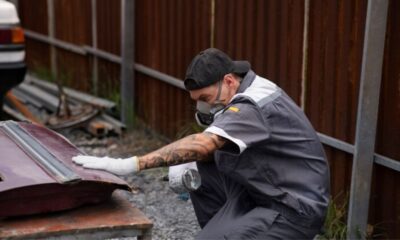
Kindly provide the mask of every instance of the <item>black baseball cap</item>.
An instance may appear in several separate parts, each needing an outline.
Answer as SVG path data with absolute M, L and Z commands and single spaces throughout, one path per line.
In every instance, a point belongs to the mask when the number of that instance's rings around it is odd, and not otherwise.
M 184 83 L 186 89 L 190 91 L 203 88 L 213 84 L 217 82 L 223 78 L 226 74 L 230 73 L 234 73 L 238 75 L 243 77 L 250 69 L 251 65 L 248 61 L 232 61 L 230 57 L 226 54 L 220 50 L 215 48 L 209 48 L 199 53 L 190 64 L 187 69 L 185 78 Z

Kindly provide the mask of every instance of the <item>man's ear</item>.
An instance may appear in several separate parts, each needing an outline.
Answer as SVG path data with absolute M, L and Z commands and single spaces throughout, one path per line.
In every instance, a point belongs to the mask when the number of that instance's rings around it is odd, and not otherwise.
M 229 86 L 231 86 L 233 82 L 234 79 L 233 78 L 232 74 L 229 73 L 225 75 L 223 79 L 225 83 Z
M 227 73 L 224 77 L 224 80 L 227 85 L 230 86 L 235 86 L 237 83 L 237 81 L 234 75 L 230 73 L 228 75 Z

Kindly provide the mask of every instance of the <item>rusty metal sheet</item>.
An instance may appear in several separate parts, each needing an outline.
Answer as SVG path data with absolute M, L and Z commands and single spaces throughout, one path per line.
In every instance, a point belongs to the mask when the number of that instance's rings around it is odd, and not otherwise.
M 1 177 L 0 186 L 0 218 L 11 216 L 22 215 L 70 209 L 84 204 L 101 202 L 110 197 L 111 193 L 118 188 L 128 190 L 130 189 L 126 182 L 115 176 L 104 171 L 90 170 L 85 169 L 72 163 L 71 157 L 82 153 L 71 143 L 60 135 L 46 128 L 30 123 L 19 123 L 12 121 L 0 122 L 0 151 L 2 155 L 2 161 L 0 161 L 0 173 Z

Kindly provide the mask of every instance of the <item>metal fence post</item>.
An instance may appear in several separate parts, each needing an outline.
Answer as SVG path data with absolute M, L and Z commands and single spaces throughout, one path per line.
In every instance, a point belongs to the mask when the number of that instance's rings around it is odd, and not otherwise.
M 91 11 L 92 19 L 91 17 L 92 25 L 91 23 L 92 31 L 92 47 L 97 50 L 97 4 L 97 0 L 91 0 Z M 92 72 L 93 95 L 98 95 L 98 57 L 95 55 L 93 55 Z
M 388 0 L 369 0 L 367 10 L 365 30 L 363 55 L 360 84 L 356 130 L 355 149 L 353 161 L 351 189 L 348 218 L 348 226 L 347 239 L 365 239 L 365 235 L 367 226 L 371 181 L 375 144 L 377 118 L 382 71 L 385 38 L 388 6 Z
M 123 123 L 125 123 L 128 128 L 133 126 L 134 122 L 134 91 L 135 93 L 134 84 L 134 8 L 135 0 L 121 0 L 121 54 L 122 58 L 121 69 L 121 119 Z
M 55 35 L 55 25 L 54 6 L 54 1 L 52 0 L 47 0 L 47 4 L 48 24 L 48 36 L 52 39 L 54 39 Z M 50 45 L 50 60 L 51 74 L 52 78 L 56 78 L 57 76 L 57 60 L 56 49 L 54 45 Z

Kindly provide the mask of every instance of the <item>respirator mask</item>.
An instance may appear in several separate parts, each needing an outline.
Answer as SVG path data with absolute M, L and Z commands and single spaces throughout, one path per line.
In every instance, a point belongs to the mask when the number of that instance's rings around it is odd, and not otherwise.
M 213 123 L 215 114 L 225 108 L 225 107 L 220 99 L 221 92 L 222 86 L 222 81 L 218 81 L 218 93 L 216 99 L 216 101 L 212 104 L 208 104 L 207 102 L 201 101 L 197 101 L 196 109 L 195 118 L 198 124 L 199 125 L 203 127 L 207 127 Z

